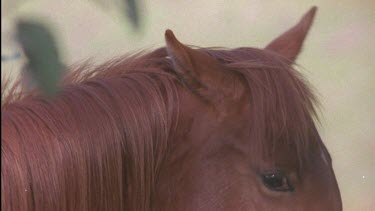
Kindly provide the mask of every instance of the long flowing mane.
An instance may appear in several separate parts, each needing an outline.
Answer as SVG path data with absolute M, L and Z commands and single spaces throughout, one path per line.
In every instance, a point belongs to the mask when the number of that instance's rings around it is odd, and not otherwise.
M 160 166 L 168 151 L 168 143 L 170 136 L 178 126 L 180 107 L 178 88 L 180 83 L 174 72 L 172 65 L 165 48 L 161 48 L 149 53 L 142 53 L 118 59 L 97 67 L 86 65 L 73 69 L 61 84 L 61 90 L 57 96 L 50 98 L 44 97 L 36 92 L 29 93 L 17 92 L 19 85 L 2 87 L 2 183 L 2 206 L 7 210 L 122 210 L 126 208 L 130 210 L 148 210 L 151 206 L 150 201 Z M 259 141 L 254 144 L 254 148 L 275 150 L 280 144 L 291 145 L 296 152 L 298 159 L 302 161 L 308 149 L 311 132 L 309 125 L 313 122 L 315 98 L 308 85 L 294 69 L 282 57 L 271 52 L 252 48 L 226 49 L 203 49 L 199 49 L 219 60 L 229 69 L 241 75 L 247 84 L 251 102 L 253 133 Z M 19 204 L 8 204 L 17 200 Z
M 178 97 L 172 77 L 166 77 L 168 69 L 167 60 L 160 59 L 160 50 L 150 54 L 134 56 L 117 60 L 95 68 L 79 67 L 66 77 L 62 90 L 55 98 L 49 99 L 34 93 L 29 95 L 20 93 L 23 97 L 12 102 L 4 102 L 2 110 L 2 189 L 3 195 L 16 198 L 3 199 L 2 204 L 10 210 L 27 210 L 31 207 L 36 210 L 57 210 L 62 208 L 70 210 L 117 210 L 126 207 L 132 210 L 145 210 L 150 207 L 149 200 L 158 168 L 166 148 L 166 140 L 173 126 L 178 109 Z M 11 93 L 3 99 L 11 99 L 15 93 Z M 20 204 L 6 204 L 17 200 Z M 60 199 L 61 204 L 56 204 L 55 199 Z

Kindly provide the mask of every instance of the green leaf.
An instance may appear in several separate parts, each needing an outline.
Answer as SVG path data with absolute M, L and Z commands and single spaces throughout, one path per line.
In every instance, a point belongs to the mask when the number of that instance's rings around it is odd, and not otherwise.
M 130 22 L 133 27 L 133 29 L 138 30 L 140 27 L 140 20 L 139 5 L 136 0 L 110 0 L 112 1 L 104 0 L 93 0 L 94 3 L 99 6 L 107 12 L 112 9 L 115 8 L 115 10 L 120 11 L 121 15 L 127 16 Z
M 61 63 L 56 45 L 55 39 L 49 29 L 41 23 L 25 21 L 19 21 L 17 25 L 17 37 L 23 49 L 25 55 L 28 59 L 28 64 L 26 65 L 27 71 L 43 92 L 50 95 L 56 93 L 58 90 L 58 86 L 64 65 Z
M 126 13 L 132 24 L 135 29 L 139 29 L 140 25 L 140 20 L 138 8 L 136 1 L 137 0 L 125 0 L 126 9 Z

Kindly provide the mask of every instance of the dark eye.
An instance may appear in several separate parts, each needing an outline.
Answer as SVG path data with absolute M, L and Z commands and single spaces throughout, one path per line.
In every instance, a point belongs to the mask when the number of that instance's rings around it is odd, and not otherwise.
M 283 173 L 279 171 L 274 171 L 276 172 L 270 172 L 262 174 L 262 180 L 264 185 L 269 189 L 273 191 L 287 192 L 291 192 L 294 191 L 294 187 L 291 184 L 287 176 Z

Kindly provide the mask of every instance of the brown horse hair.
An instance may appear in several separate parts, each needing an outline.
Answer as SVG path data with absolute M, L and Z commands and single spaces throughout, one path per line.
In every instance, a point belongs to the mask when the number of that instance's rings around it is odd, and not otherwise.
M 20 81 L 13 85 L 8 81 L 2 89 L 2 141 L 1 147 L 2 166 L 1 177 L 2 209 L 7 210 L 148 210 L 152 207 L 151 200 L 160 167 L 167 154 L 171 136 L 178 127 L 180 112 L 180 103 L 178 89 L 180 82 L 176 75 L 164 47 L 148 53 L 141 53 L 117 59 L 96 67 L 86 64 L 72 69 L 62 82 L 60 92 L 53 98 L 44 97 L 36 91 L 24 93 Z M 315 114 L 314 105 L 316 101 L 308 85 L 283 57 L 269 51 L 252 48 L 224 49 L 201 48 L 200 50 L 219 60 L 226 68 L 239 75 L 246 81 L 250 96 L 253 130 L 248 132 L 255 136 L 254 150 L 269 153 L 282 145 L 292 146 L 301 164 L 308 152 L 313 132 L 311 128 Z

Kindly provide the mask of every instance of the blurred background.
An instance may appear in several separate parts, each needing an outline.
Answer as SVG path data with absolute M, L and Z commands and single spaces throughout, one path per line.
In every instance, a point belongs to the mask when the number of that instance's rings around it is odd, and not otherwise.
M 204 47 L 220 46 L 225 47 L 241 47 L 246 46 L 263 47 L 274 38 L 297 22 L 311 6 L 316 5 L 319 9 L 313 26 L 305 43 L 304 50 L 297 62 L 303 67 L 299 69 L 316 89 L 322 103 L 320 131 L 322 137 L 331 153 L 343 200 L 344 210 L 353 211 L 375 211 L 375 56 L 375 0 L 321 0 L 313 1 L 301 0 L 273 1 L 249 0 L 216 0 L 194 1 L 164 0 L 153 1 L 149 0 L 138 1 L 135 8 L 120 1 L 98 0 L 2 0 L 1 41 L 2 73 L 15 78 L 20 72 L 26 60 L 19 43 L 16 38 L 17 24 L 18 19 L 38 21 L 45 24 L 54 36 L 61 61 L 65 65 L 76 64 L 91 58 L 93 62 L 99 63 L 131 51 L 156 48 L 164 45 L 164 31 L 168 28 L 172 29 L 182 42 Z

